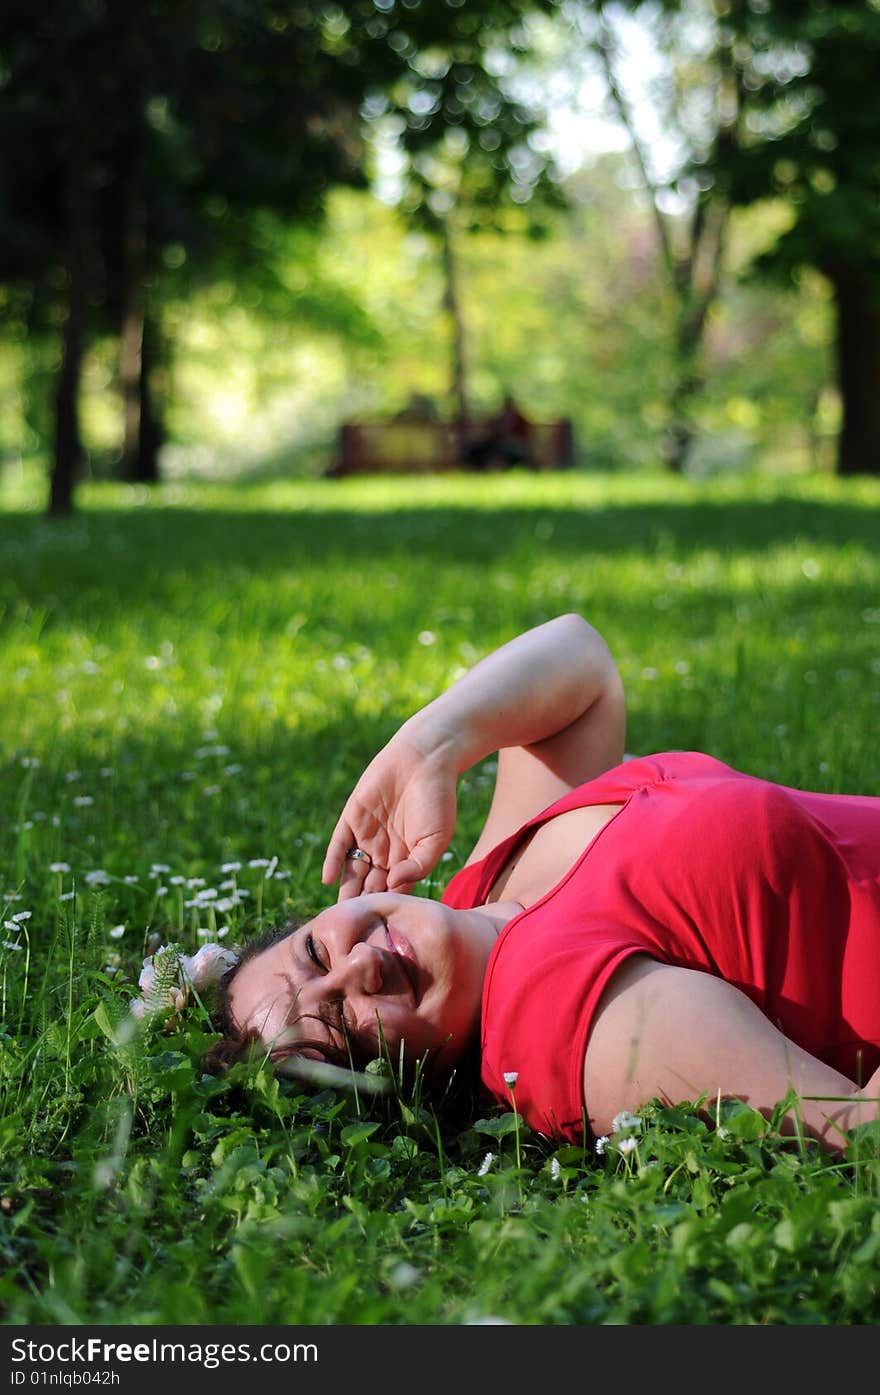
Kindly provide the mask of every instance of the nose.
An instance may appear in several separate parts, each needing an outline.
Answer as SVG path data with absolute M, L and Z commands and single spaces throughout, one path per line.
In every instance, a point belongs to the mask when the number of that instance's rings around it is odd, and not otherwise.
M 360 940 L 346 953 L 324 978 L 323 982 L 327 991 L 341 991 L 348 995 L 358 992 L 369 995 L 381 994 L 384 985 L 381 950 Z

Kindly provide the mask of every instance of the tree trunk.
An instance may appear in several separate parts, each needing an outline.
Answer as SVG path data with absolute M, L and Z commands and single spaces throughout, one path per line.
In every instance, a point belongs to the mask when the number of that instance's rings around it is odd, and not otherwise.
M 67 303 L 62 346 L 62 357 L 56 388 L 53 462 L 48 512 L 54 516 L 68 515 L 73 511 L 75 486 L 81 470 L 84 456 L 82 445 L 79 412 L 79 393 L 87 331 L 88 307 L 89 205 L 87 175 L 88 165 L 82 141 L 73 136 L 66 174 L 65 204 L 66 212 L 66 291 Z
M 138 387 L 138 397 L 139 403 L 136 465 L 129 478 L 142 483 L 157 483 L 160 479 L 158 452 L 164 436 L 156 401 L 155 380 L 155 367 L 160 355 L 158 348 L 159 332 L 153 320 L 145 310 L 142 324 L 141 339 L 140 371 Z
M 450 318 L 451 334 L 451 398 L 453 406 L 453 416 L 461 433 L 466 430 L 468 419 L 468 409 L 464 344 L 464 329 L 459 295 L 457 266 L 448 217 L 440 219 L 441 241 L 445 284 L 443 304 Z
M 670 419 L 664 444 L 664 457 L 666 466 L 673 473 L 684 474 L 696 434 L 692 425 L 690 409 L 702 386 L 702 379 L 691 370 L 681 367 L 678 378 L 670 397 Z
M 676 335 L 675 355 L 676 363 L 676 380 L 670 396 L 670 420 L 664 446 L 664 455 L 667 468 L 674 473 L 684 474 L 696 435 L 692 422 L 692 408 L 704 386 L 704 377 L 698 366 L 701 352 L 703 332 L 709 301 L 700 301 L 696 307 L 684 308 L 680 312 Z
M 141 428 L 141 400 L 142 396 L 144 333 L 143 279 L 144 275 L 143 235 L 129 225 L 125 236 L 125 264 L 123 274 L 123 299 L 121 329 L 121 358 L 120 371 L 123 408 L 123 445 L 121 465 L 122 477 L 131 480 L 140 478 Z
M 843 475 L 880 473 L 880 278 L 866 270 L 856 267 L 837 267 L 828 272 L 834 288 L 837 315 L 836 334 L 836 351 L 839 389 L 841 394 L 843 418 L 838 444 L 837 473 Z
M 132 135 L 125 172 L 123 246 L 120 377 L 123 403 L 123 445 L 121 465 L 121 476 L 130 481 L 151 483 L 159 480 L 158 457 L 160 433 L 153 409 L 151 374 L 153 366 L 153 328 L 148 322 L 146 278 L 147 228 L 142 179 L 144 133 L 138 128 Z

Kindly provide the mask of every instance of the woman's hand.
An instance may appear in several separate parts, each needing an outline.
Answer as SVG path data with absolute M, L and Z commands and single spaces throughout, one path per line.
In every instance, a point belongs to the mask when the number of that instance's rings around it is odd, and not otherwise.
M 414 719 L 404 725 L 368 765 L 348 799 L 330 839 L 322 871 L 324 885 L 340 879 L 339 901 L 364 892 L 394 891 L 406 893 L 435 867 L 453 837 L 456 818 L 456 786 L 459 768 L 450 742 L 438 739 Z M 351 847 L 358 847 L 372 859 L 372 865 L 360 859 L 345 858 Z
M 566 792 L 619 762 L 623 756 L 625 702 L 619 673 L 603 637 L 580 616 L 568 613 L 523 633 L 484 658 L 443 693 L 409 719 L 367 768 L 347 801 L 329 844 L 321 877 L 326 885 L 340 878 L 340 900 L 364 891 L 407 890 L 432 870 L 452 839 L 455 825 L 457 778 L 492 752 L 499 752 L 498 774 L 492 802 L 482 834 L 468 861 L 482 855 Z M 347 851 L 359 847 L 371 859 L 346 859 Z

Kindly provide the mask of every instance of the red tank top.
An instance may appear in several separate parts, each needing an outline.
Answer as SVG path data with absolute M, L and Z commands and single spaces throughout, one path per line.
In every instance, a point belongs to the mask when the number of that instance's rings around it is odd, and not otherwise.
M 531 1127 L 550 1136 L 579 1141 L 584 1135 L 583 1063 L 586 1044 L 599 999 L 614 971 L 632 954 L 647 954 L 660 962 L 717 974 L 744 991 L 791 1040 L 858 1083 L 880 1066 L 880 797 L 833 795 L 797 790 L 749 776 L 699 752 L 673 752 L 632 759 L 565 795 L 482 859 L 456 873 L 441 898 L 454 908 L 482 905 L 498 873 L 528 830 L 567 810 L 593 804 L 622 804 L 553 890 L 508 922 L 492 950 L 482 994 L 482 1081 L 497 1101 L 511 1105 L 503 1074 L 517 1071 L 516 1106 Z

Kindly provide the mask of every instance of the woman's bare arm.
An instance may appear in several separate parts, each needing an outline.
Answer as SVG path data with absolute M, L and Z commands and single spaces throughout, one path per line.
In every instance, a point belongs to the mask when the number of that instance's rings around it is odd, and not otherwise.
M 408 720 L 368 766 L 348 799 L 330 841 L 322 875 L 326 883 L 342 875 L 340 897 L 384 888 L 406 890 L 434 867 L 451 839 L 455 823 L 455 789 L 458 776 L 488 755 L 499 751 L 499 767 L 491 809 L 473 857 L 495 844 L 559 796 L 622 760 L 625 722 L 624 687 L 604 638 L 580 616 L 568 613 L 523 633 L 481 660 L 450 688 Z M 375 864 L 364 883 L 343 859 L 352 842 L 369 852 Z
M 654 1097 L 672 1103 L 707 1097 L 739 1098 L 768 1117 L 792 1089 L 799 1098 L 798 1114 L 805 1131 L 831 1151 L 846 1147 L 846 1132 L 857 1124 L 880 1118 L 879 1071 L 861 1092 L 853 1082 L 786 1038 L 745 994 L 721 978 L 704 972 L 664 965 L 645 955 L 633 955 L 614 975 L 600 1003 L 584 1057 L 584 1102 L 594 1134 L 610 1133 L 612 1118 L 621 1110 L 633 1111 Z M 786 1127 L 793 1131 L 797 1123 L 791 1114 Z
M 443 718 L 455 722 L 460 734 L 462 771 L 492 752 L 498 752 L 498 769 L 492 802 L 484 827 L 468 861 L 477 859 L 562 795 L 623 760 L 626 721 L 624 688 L 615 661 L 602 635 L 578 614 L 568 614 L 527 632 L 477 664 L 445 697 L 450 700 Z

